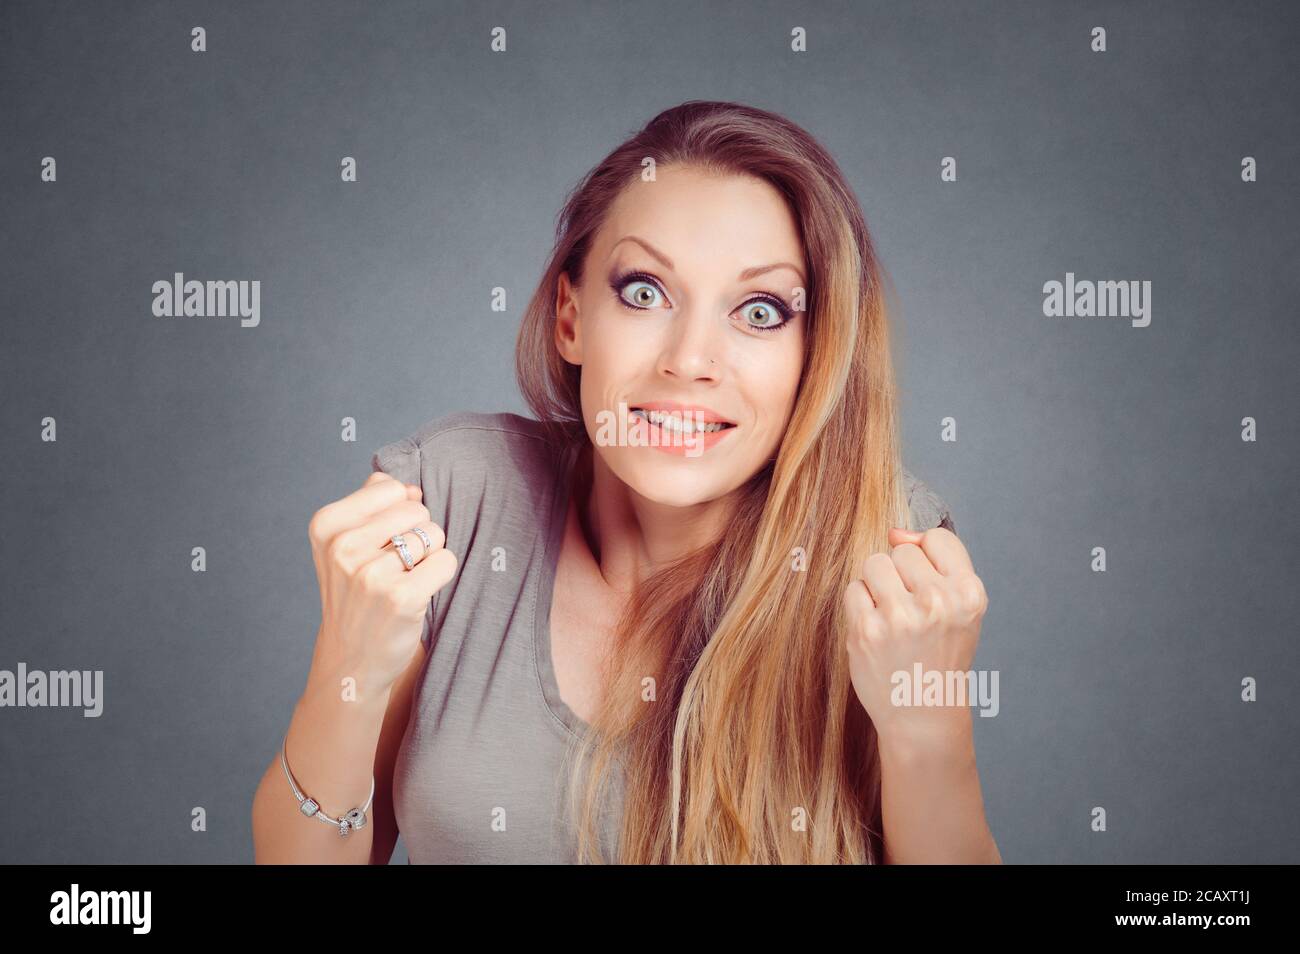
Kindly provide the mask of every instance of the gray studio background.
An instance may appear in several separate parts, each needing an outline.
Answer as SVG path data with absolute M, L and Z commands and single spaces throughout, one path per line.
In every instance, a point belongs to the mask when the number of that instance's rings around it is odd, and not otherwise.
M 313 511 L 363 481 L 374 449 L 453 409 L 525 411 L 512 380 L 512 347 L 521 310 L 537 281 L 565 192 L 608 150 L 661 109 L 690 98 L 739 100 L 783 113 L 822 139 L 850 177 L 903 305 L 897 317 L 907 465 L 947 501 L 991 597 L 975 667 L 1000 670 L 1000 715 L 974 721 L 987 818 L 1007 862 L 1300 862 L 1296 813 L 1297 555 L 1297 94 L 1295 5 L 1284 3 L 240 3 L 5 3 L 0 4 L 0 196 L 3 206 L 0 432 L 0 668 L 104 670 L 105 712 L 95 720 L 74 709 L 0 708 L 0 861 L 249 863 L 253 788 L 277 750 L 307 671 L 320 610 L 305 528 Z M 1151 280 L 1152 323 L 1043 317 L 1041 285 L 1070 271 L 1080 279 Z M 153 318 L 151 285 L 180 271 L 193 279 L 261 280 L 261 321 Z M 492 27 L 507 27 L 508 53 L 489 52 Z M 340 182 L 341 157 L 357 157 L 358 182 Z M 39 181 L 43 156 L 57 158 L 58 183 Z M 1241 157 L 1257 158 L 1259 181 L 1241 182 Z M 958 182 L 940 182 L 939 162 L 957 157 Z M 789 51 L 793 27 L 807 28 L 808 53 Z M 1108 52 L 1089 50 L 1092 27 L 1106 27 Z M 207 29 L 207 53 L 190 52 L 192 27 Z M 956 417 L 958 441 L 940 442 L 940 420 Z M 489 310 L 496 285 L 508 289 L 508 313 Z M 1258 702 L 1241 702 L 1242 678 L 1258 679 Z M 358 441 L 340 441 L 341 418 L 358 420 Z M 190 832 L 192 807 L 207 809 L 207 832 Z M 57 443 L 40 441 L 43 417 L 57 418 Z M 207 548 L 207 572 L 190 571 L 193 546 Z M 1090 571 L 1094 546 L 1107 548 L 1108 572 Z M 1106 808 L 1108 831 L 1090 831 L 1092 807 Z M 1258 420 L 1258 441 L 1240 440 L 1245 416 Z

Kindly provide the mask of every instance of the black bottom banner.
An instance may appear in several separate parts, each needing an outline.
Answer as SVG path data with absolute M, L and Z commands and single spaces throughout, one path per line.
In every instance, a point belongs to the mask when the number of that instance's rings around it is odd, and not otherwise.
M 1161 934 L 1184 940 L 1195 934 L 1224 939 L 1267 924 L 1276 929 L 1295 871 L 1294 866 L 1059 866 L 791 868 L 598 868 L 473 867 L 427 871 L 412 866 L 36 866 L 8 866 L 6 933 L 76 933 L 80 940 L 158 938 L 212 941 L 290 938 L 296 941 L 389 940 L 394 929 L 425 927 L 432 916 L 460 931 L 541 928 L 534 914 L 558 921 L 570 913 L 577 927 L 599 922 L 619 925 L 635 936 L 674 930 L 666 921 L 680 918 L 725 934 L 797 930 L 843 911 L 839 930 L 859 926 L 867 939 L 878 928 L 910 934 L 916 939 L 1034 934 Z M 764 941 L 780 946 L 774 933 Z

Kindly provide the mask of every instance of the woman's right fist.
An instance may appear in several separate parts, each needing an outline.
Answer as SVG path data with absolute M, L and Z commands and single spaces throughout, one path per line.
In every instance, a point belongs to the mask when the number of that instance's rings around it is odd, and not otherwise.
M 321 508 L 310 518 L 308 533 L 321 593 L 322 619 L 313 666 L 321 665 L 331 672 L 352 674 L 371 691 L 389 688 L 410 662 L 419 643 L 430 599 L 456 574 L 457 558 L 445 548 L 444 531 L 434 523 L 418 489 L 377 470 L 354 492 Z M 414 565 L 409 572 L 390 539 L 402 533 Z M 430 538 L 431 553 L 419 535 L 409 531 L 418 527 Z

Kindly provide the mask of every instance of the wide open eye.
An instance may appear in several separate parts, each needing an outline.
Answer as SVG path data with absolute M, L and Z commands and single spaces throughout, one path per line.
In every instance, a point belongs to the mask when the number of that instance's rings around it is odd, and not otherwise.
M 657 307 L 663 296 L 662 292 L 649 276 L 633 272 L 616 279 L 610 286 L 622 302 L 632 308 L 645 309 Z
M 773 298 L 762 297 L 751 300 L 742 306 L 742 313 L 746 318 L 746 322 L 750 328 L 761 331 L 773 331 L 778 330 L 791 320 L 792 313 L 784 304 Z
M 625 299 L 630 299 L 630 303 L 640 307 L 652 307 L 657 303 L 657 299 L 660 294 L 657 288 L 647 282 L 635 281 L 624 287 L 632 290 L 630 296 L 625 294 Z

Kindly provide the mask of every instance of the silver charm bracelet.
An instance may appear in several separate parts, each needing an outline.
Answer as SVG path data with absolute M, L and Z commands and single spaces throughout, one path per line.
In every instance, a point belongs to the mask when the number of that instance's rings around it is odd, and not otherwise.
M 367 824 L 366 812 L 369 808 L 373 797 L 375 786 L 373 773 L 369 797 L 363 806 L 351 809 L 339 818 L 332 818 L 321 810 L 318 802 L 303 793 L 294 779 L 289 769 L 286 750 L 287 734 L 282 745 L 281 759 L 286 777 L 299 803 L 300 811 L 306 816 L 315 818 L 336 828 L 340 836 L 347 836 L 350 831 L 362 828 Z

